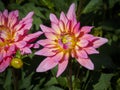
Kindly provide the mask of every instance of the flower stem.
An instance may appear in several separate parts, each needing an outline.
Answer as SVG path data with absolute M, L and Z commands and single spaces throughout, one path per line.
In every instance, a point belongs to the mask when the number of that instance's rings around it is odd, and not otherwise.
M 68 69 L 69 75 L 68 79 L 69 85 L 69 90 L 73 90 L 72 81 L 72 60 L 70 60 Z
M 13 67 L 12 69 L 13 81 L 14 90 L 18 90 L 18 81 L 17 72 Z

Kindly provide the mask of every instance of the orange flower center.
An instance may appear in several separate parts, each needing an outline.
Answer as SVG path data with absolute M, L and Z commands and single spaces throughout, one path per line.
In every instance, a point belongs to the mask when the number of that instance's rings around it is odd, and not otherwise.
M 59 43 L 62 49 L 63 48 L 64 50 L 73 49 L 76 43 L 75 37 L 73 35 L 67 34 L 63 34 L 65 35 L 61 35 L 61 37 L 59 41 Z
M 6 46 L 7 45 L 11 45 L 9 44 L 13 43 L 14 39 L 14 32 L 11 32 L 9 28 L 2 25 L 0 25 L 0 47 Z

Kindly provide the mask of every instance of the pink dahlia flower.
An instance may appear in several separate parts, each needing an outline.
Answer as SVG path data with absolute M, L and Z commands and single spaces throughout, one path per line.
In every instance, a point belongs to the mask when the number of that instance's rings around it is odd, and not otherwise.
M 58 68 L 57 77 L 61 75 L 66 68 L 71 57 L 76 59 L 80 64 L 81 65 L 85 67 L 90 70 L 92 70 L 94 69 L 94 65 L 93 64 L 88 56 L 88 55 L 92 54 L 96 54 L 100 53 L 95 49 L 106 43 L 108 40 L 104 38 L 100 37 L 96 37 L 90 34 L 89 33 L 93 27 L 94 26 L 86 26 L 80 27 L 80 23 L 76 20 L 75 8 L 75 4 L 73 3 L 70 7 L 66 15 L 62 12 L 61 11 L 60 18 L 59 20 L 54 14 L 50 14 L 51 28 L 43 25 L 40 25 L 41 28 L 46 37 L 46 39 L 38 41 L 38 44 L 42 45 L 44 48 L 40 50 L 35 53 L 36 55 L 40 55 L 47 56 L 47 58 L 41 62 L 36 71 L 39 72 L 44 72 L 49 70 L 53 68 L 57 65 L 58 65 Z
M 28 34 L 29 31 L 32 25 L 32 20 L 33 12 L 31 12 L 24 18 L 20 21 L 18 19 L 18 11 L 16 10 L 17 11 L 13 11 L 9 13 L 8 14 L 8 10 L 4 10 L 3 12 L 0 12 L 0 72 L 2 72 L 9 66 L 10 62 L 17 50 L 20 50 L 22 54 L 27 54 L 31 53 L 31 52 L 30 48 L 33 47 L 37 46 L 33 44 L 31 44 L 32 41 L 42 34 L 42 32 L 37 32 L 33 34 Z

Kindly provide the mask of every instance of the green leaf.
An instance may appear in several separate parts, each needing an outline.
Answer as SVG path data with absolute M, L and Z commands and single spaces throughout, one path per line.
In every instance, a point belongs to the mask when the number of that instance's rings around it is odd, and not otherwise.
M 3 11 L 5 7 L 2 1 L 0 0 L 0 11 Z
M 44 85 L 46 86 L 50 86 L 56 84 L 58 84 L 58 82 L 56 78 L 54 77 L 53 77 Z
M 48 87 L 41 90 L 65 90 L 61 88 L 56 86 L 52 86 Z
M 49 9 L 53 9 L 54 5 L 51 0 L 42 0 L 42 1 Z
M 93 62 L 95 66 L 95 70 L 98 70 L 102 68 L 102 67 L 107 68 L 112 68 L 114 65 L 112 61 L 111 57 L 106 54 L 104 53 L 106 52 L 102 52 L 102 54 L 96 55 L 91 55 L 90 57 Z
M 25 72 L 22 71 L 22 79 L 20 80 L 19 87 L 20 89 L 29 88 L 31 87 L 31 81 L 32 75 L 35 73 L 33 72 L 27 76 L 25 76 Z
M 40 86 L 44 83 L 45 79 L 46 78 L 42 78 L 37 85 L 34 86 L 33 90 L 40 90 Z
M 98 10 L 101 6 L 102 4 L 102 0 L 91 0 L 87 5 L 82 12 L 83 13 L 87 13 Z
M 65 77 L 63 77 L 59 76 L 61 77 L 57 78 L 59 84 L 64 87 L 67 87 L 67 78 Z
M 93 86 L 95 88 L 92 90 L 108 90 L 108 89 L 110 86 L 110 81 L 113 76 L 113 74 L 101 74 L 100 78 L 98 83 Z
M 12 72 L 10 68 L 9 70 L 8 68 L 7 73 L 4 85 L 3 88 L 4 86 L 5 90 L 11 90 L 12 77 Z
M 120 0 L 109 0 L 109 8 L 113 8 L 113 7 L 115 4 L 116 3 L 120 2 Z

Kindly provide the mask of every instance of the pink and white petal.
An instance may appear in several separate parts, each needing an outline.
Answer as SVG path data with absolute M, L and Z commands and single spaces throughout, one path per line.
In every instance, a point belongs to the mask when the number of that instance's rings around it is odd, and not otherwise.
M 57 40 L 57 35 L 56 35 L 52 33 L 47 33 L 49 32 L 45 33 L 45 35 L 48 39 L 53 40 Z
M 0 19 L 0 25 L 4 25 L 6 22 L 5 23 L 5 19 L 4 15 L 1 14 Z
M 38 32 L 31 34 L 30 34 L 24 37 L 26 38 L 22 39 L 25 41 L 29 41 L 29 42 L 34 40 L 42 34 L 44 32 L 39 31 Z
M 17 10 L 10 12 L 8 18 L 17 17 L 19 16 L 19 11 Z
M 15 44 L 18 48 L 22 48 L 26 46 L 28 44 L 24 41 L 18 41 L 20 42 L 16 42 Z
M 15 51 L 15 45 L 11 45 L 10 48 L 9 46 L 6 54 L 8 56 L 10 56 L 15 53 L 16 49 Z
M 63 21 L 59 21 L 59 27 L 62 32 L 66 31 L 65 30 L 65 23 L 64 25 Z
M 32 53 L 31 49 L 27 47 L 23 48 L 20 49 L 22 55 L 23 54 L 28 54 Z
M 50 19 L 52 23 L 54 23 L 58 24 L 58 20 L 56 16 L 57 15 L 51 14 L 50 15 Z
M 42 61 L 39 65 L 36 70 L 36 72 L 44 72 L 49 70 L 55 67 L 58 63 L 59 62 L 55 62 L 52 58 L 48 57 Z
M 3 59 L 3 54 L 4 53 L 0 52 L 0 63 Z
M 65 12 L 61 12 L 60 16 L 60 20 L 64 21 L 62 22 L 66 24 L 65 25 L 67 24 L 68 20 L 64 13 Z
M 35 12 L 29 12 L 26 17 L 25 17 L 20 21 L 20 25 L 22 23 L 26 24 L 24 23 L 28 21 L 26 20 L 32 19 L 32 17 L 34 13 Z
M 6 71 L 4 70 L 10 65 L 11 57 L 7 57 L 7 58 L 3 60 L 0 64 L 0 72 Z
M 94 70 L 94 65 L 90 59 L 88 58 L 78 58 L 77 60 L 81 65 L 90 70 Z
M 59 77 L 65 70 L 68 64 L 69 55 L 70 54 L 66 53 L 63 59 L 63 61 L 58 64 L 58 68 L 57 77 Z
M 61 33 L 60 29 L 58 25 L 59 24 L 53 23 L 51 23 L 52 28 L 54 31 L 54 33 L 59 34 Z
M 38 48 L 41 46 L 37 43 L 36 42 L 33 46 L 33 48 L 37 49 Z
M 43 39 L 45 40 L 41 40 L 37 41 L 37 43 L 43 46 L 51 44 L 55 44 L 55 42 L 49 39 Z
M 25 25 L 19 30 L 23 30 L 23 31 L 27 29 L 27 30 L 31 30 L 30 29 L 32 25 L 32 21 L 31 23 L 22 24 Z
M 80 27 L 80 23 L 78 23 L 74 26 L 73 31 L 74 33 L 78 33 Z
M 53 32 L 53 29 L 44 25 L 41 24 L 40 27 L 41 28 L 43 32 Z
M 69 7 L 69 9 L 67 13 L 67 17 L 69 20 L 73 20 L 73 18 L 76 18 L 75 9 L 75 4 L 74 3 L 70 5 L 72 6 Z
M 83 26 L 80 30 L 82 33 L 83 31 L 85 35 L 86 34 L 90 32 L 93 27 L 94 26 Z
M 93 46 L 94 48 L 98 48 L 109 41 L 107 40 L 109 39 L 98 37 L 98 39 L 93 42 Z
M 99 50 L 98 52 L 95 48 L 91 47 L 87 47 L 83 49 L 89 54 L 99 54 Z
M 14 27 L 12 26 L 15 25 L 18 20 L 18 10 L 10 12 L 10 14 L 8 16 L 8 25 L 6 26 L 10 27 Z
M 86 52 L 87 51 L 81 50 L 76 50 L 77 57 L 80 58 L 88 58 L 88 56 Z
M 70 21 L 68 21 L 66 26 L 65 29 L 66 27 L 65 32 L 71 32 L 72 28 L 72 22 Z
M 85 39 L 81 39 L 78 43 L 77 41 L 77 45 L 79 45 L 81 47 L 85 47 L 90 43 L 86 40 Z
M 52 59 L 56 62 L 59 62 L 61 59 L 62 61 L 62 59 L 64 55 L 64 53 L 62 52 L 57 53 L 54 57 L 53 55 L 54 59 Z
M 34 13 L 35 12 L 29 12 L 31 13 L 27 13 L 29 14 L 19 22 L 19 25 L 23 27 L 19 30 L 23 30 L 23 31 L 27 29 L 28 30 L 31 28 L 33 19 L 32 18 L 32 17 Z
M 58 64 L 58 71 L 56 77 L 59 77 L 65 70 L 68 64 L 68 60 L 64 60 L 64 61 Z
M 37 55 L 50 56 L 51 56 L 55 55 L 54 51 L 53 53 L 52 50 L 47 48 L 44 48 L 34 53 Z
M 93 41 L 93 40 L 97 39 L 97 38 L 90 34 L 84 34 L 81 38 L 81 39 L 85 39 L 89 41 Z
M 22 24 L 18 24 L 14 26 L 14 28 L 17 32 L 18 31 L 24 26 Z
M 4 10 L 3 15 L 6 17 L 8 17 L 8 10 Z

